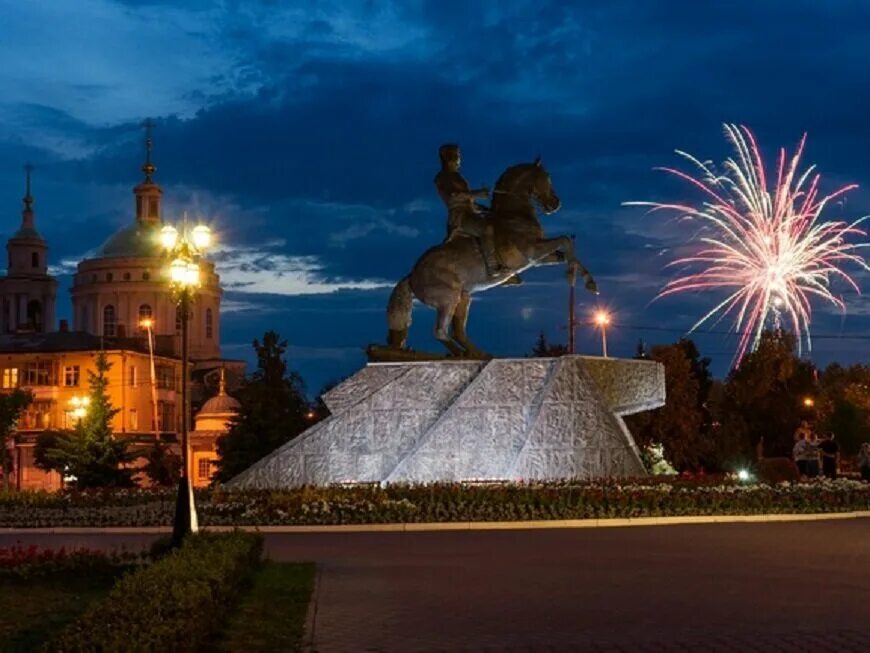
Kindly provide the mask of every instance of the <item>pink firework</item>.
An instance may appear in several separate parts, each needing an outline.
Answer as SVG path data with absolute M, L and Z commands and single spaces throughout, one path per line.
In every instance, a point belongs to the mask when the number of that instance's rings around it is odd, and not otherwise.
M 725 125 L 726 134 L 737 154 L 724 162 L 722 175 L 686 152 L 676 151 L 698 169 L 697 177 L 672 168 L 659 168 L 688 182 L 703 192 L 705 200 L 697 206 L 650 202 L 631 202 L 626 204 L 652 207 L 650 211 L 669 210 L 678 211 L 682 220 L 697 221 L 701 228 L 697 251 L 670 264 L 681 267 L 680 275 L 665 286 L 656 298 L 687 291 L 726 290 L 729 295 L 693 325 L 691 332 L 712 319 L 734 316 L 734 330 L 741 335 L 735 361 L 756 347 L 766 326 L 790 328 L 811 350 L 810 327 L 812 312 L 811 299 L 816 296 L 845 310 L 845 303 L 831 292 L 831 281 L 838 277 L 860 294 L 857 282 L 841 268 L 849 262 L 870 271 L 864 257 L 857 251 L 868 244 L 848 241 L 867 234 L 859 225 L 870 215 L 853 222 L 823 221 L 820 214 L 831 201 L 857 187 L 854 183 L 823 197 L 819 193 L 820 176 L 812 165 L 802 172 L 797 171 L 806 140 L 806 133 L 790 158 L 784 148 L 780 150 L 774 183 L 771 187 L 754 135 L 745 126 Z

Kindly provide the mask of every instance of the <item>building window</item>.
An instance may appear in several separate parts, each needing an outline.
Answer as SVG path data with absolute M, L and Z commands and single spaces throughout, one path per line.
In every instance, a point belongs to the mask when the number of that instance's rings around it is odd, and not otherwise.
M 138 430 L 138 414 L 137 409 L 130 409 L 129 429 L 134 431 Z
M 212 308 L 207 308 L 205 314 L 205 335 L 207 339 L 213 339 L 213 317 Z
M 116 320 L 115 309 L 113 305 L 105 305 L 103 312 L 103 336 L 108 337 L 114 337 L 116 334 Z
M 170 366 L 160 365 L 155 368 L 156 384 L 158 389 L 167 389 L 174 390 L 175 386 L 174 369 Z
M 110 273 L 106 273 L 106 281 L 109 282 L 113 281 L 113 273 L 109 272 Z
M 34 401 L 22 415 L 19 421 L 18 428 L 25 430 L 40 430 L 50 428 L 51 422 L 50 418 L 52 405 L 52 401 Z
M 27 323 L 30 328 L 37 332 L 42 332 L 42 303 L 36 300 L 31 300 L 27 305 L 26 309 L 27 313 Z
M 89 332 L 89 324 L 88 320 L 89 316 L 87 306 L 83 306 L 81 310 L 81 321 L 80 330 L 85 332 Z
M 91 281 L 92 279 L 92 282 L 96 283 L 98 278 L 97 275 L 98 274 L 92 274 Z
M 174 420 L 174 404 L 169 402 L 162 401 L 158 401 L 158 408 L 159 422 L 158 427 L 161 432 L 170 432 L 176 430 Z
M 211 460 L 206 457 L 199 457 L 197 465 L 197 474 L 199 479 L 211 479 Z
M 47 361 L 41 361 L 33 363 L 28 363 L 25 368 L 25 375 L 24 384 L 27 386 L 43 386 L 54 385 L 53 370 L 53 366 L 51 362 Z
M 32 267 L 34 268 L 38 268 L 39 266 L 39 256 L 38 252 L 33 252 L 31 257 L 32 259 Z
M 130 281 L 131 279 L 131 273 L 127 272 L 125 272 L 123 276 L 124 280 L 126 281 Z
M 138 320 L 139 328 L 141 333 L 146 333 L 147 330 L 141 326 L 143 321 L 147 319 L 150 320 L 152 319 L 153 313 L 151 306 L 147 304 L 142 304 L 144 305 L 140 305 L 138 312 Z
M 19 387 L 19 372 L 18 368 L 7 368 L 3 370 L 2 381 L 2 386 L 5 390 Z
M 80 380 L 80 366 L 68 366 L 64 368 L 64 387 L 75 387 L 79 386 Z
M 143 272 L 142 276 L 142 280 L 146 281 L 150 280 L 150 273 L 146 271 L 147 272 Z
M 129 371 L 129 382 L 130 386 L 135 387 L 137 386 L 137 368 L 134 366 L 130 366 Z

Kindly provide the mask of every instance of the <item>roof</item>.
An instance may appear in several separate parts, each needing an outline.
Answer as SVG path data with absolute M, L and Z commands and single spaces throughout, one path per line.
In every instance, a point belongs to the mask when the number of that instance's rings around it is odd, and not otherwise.
M 11 236 L 10 240 L 37 240 L 42 241 L 44 240 L 38 231 L 32 227 L 24 227 L 22 226 L 16 233 Z
M 135 223 L 122 228 L 105 241 L 98 250 L 94 258 L 120 258 L 129 257 L 142 258 L 161 257 L 163 253 L 159 239 L 160 223 Z
M 99 336 L 83 332 L 73 331 L 58 331 L 60 332 L 5 334 L 0 335 L 0 353 L 6 354 L 17 353 L 59 353 L 77 351 L 123 350 L 148 354 L 148 348 L 147 343 L 144 338 L 103 338 Z M 158 352 L 154 353 L 159 356 L 177 358 Z
M 197 416 L 198 417 L 204 417 L 212 415 L 220 415 L 235 414 L 239 412 L 241 405 L 238 400 L 227 394 L 220 394 L 210 398 L 204 403 Z

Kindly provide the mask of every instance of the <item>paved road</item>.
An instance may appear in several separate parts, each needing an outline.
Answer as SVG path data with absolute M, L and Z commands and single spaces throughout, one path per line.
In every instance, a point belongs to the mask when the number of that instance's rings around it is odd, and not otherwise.
M 321 653 L 340 651 L 870 651 L 870 519 L 830 522 L 711 525 L 603 529 L 478 532 L 269 535 L 266 548 L 271 557 L 282 560 L 317 560 L 320 569 L 313 647 Z M 112 536 L 75 536 L 76 543 L 124 542 L 129 546 L 144 543 L 148 538 Z M 60 536 L 31 536 L 27 541 L 46 543 Z

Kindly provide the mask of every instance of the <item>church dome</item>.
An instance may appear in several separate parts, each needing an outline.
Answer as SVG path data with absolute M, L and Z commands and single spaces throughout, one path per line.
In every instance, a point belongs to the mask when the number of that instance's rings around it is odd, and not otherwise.
M 138 221 L 128 226 L 124 227 L 111 236 L 97 251 L 96 258 L 109 258 L 132 257 L 138 258 L 159 257 L 163 254 L 159 238 L 159 223 L 143 223 Z
M 227 394 L 222 393 L 212 397 L 205 402 L 199 412 L 198 416 L 234 414 L 239 412 L 241 405 L 239 401 Z

